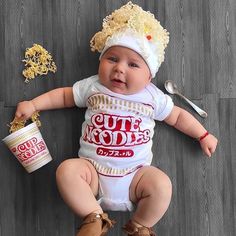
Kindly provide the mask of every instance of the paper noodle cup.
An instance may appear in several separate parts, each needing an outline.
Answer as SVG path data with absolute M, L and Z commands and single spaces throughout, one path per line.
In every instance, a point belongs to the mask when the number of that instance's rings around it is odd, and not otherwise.
M 18 160 L 24 167 L 28 173 L 30 173 L 38 169 L 46 164 L 52 160 L 52 158 L 37 126 L 36 123 L 31 123 L 25 127 L 9 135 L 3 139 L 3 141 L 8 147 Z

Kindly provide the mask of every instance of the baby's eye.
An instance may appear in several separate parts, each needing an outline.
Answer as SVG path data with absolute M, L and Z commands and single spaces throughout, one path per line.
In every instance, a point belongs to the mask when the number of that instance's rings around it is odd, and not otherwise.
M 134 67 L 139 68 L 139 65 L 135 63 L 132 62 L 130 63 L 129 64 L 130 67 Z
M 116 62 L 118 61 L 118 58 L 114 57 L 115 56 L 111 56 L 107 58 L 109 61 Z

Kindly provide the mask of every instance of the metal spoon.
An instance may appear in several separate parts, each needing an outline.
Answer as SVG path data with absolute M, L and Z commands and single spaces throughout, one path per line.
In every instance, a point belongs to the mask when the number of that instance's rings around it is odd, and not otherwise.
M 205 118 L 207 117 L 207 113 L 203 110 L 201 109 L 187 98 L 179 92 L 177 86 L 173 81 L 169 80 L 166 80 L 164 84 L 165 88 L 170 94 L 174 94 L 178 95 L 189 103 L 193 108 L 201 117 Z

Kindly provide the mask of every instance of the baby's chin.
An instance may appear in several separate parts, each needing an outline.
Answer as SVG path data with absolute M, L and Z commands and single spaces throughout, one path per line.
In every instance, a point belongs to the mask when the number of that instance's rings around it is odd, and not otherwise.
M 119 88 L 115 87 L 110 87 L 112 88 L 107 88 L 110 90 L 115 93 L 125 95 L 129 95 L 129 93 L 124 89 Z
M 115 93 L 123 95 L 131 95 L 139 93 L 141 90 L 135 91 L 131 91 L 127 89 L 113 88 L 107 88 L 110 90 Z

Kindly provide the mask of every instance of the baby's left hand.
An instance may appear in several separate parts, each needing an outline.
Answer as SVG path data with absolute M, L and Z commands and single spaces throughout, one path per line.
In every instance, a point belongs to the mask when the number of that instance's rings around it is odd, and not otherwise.
M 199 142 L 202 149 L 205 154 L 209 157 L 211 157 L 214 152 L 215 152 L 218 141 L 216 137 L 211 134 L 210 134 L 205 137 L 205 138 L 200 141 Z

